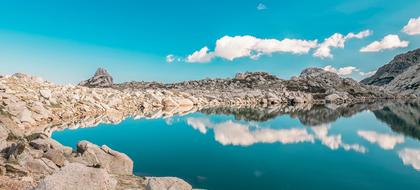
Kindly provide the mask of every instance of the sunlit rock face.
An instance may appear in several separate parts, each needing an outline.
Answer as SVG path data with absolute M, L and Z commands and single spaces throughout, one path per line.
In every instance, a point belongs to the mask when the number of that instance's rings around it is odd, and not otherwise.
M 420 171 L 420 149 L 406 148 L 405 148 L 398 152 L 398 154 L 399 156 L 405 165 L 410 165 L 415 169 L 419 171 Z
M 361 131 L 357 131 L 357 133 L 358 135 L 371 143 L 375 143 L 379 145 L 382 148 L 386 150 L 390 150 L 395 148 L 394 147 L 398 144 L 404 143 L 404 137 L 401 135 L 394 135 L 382 133 L 380 133 L 373 131 L 367 131 L 359 130 Z

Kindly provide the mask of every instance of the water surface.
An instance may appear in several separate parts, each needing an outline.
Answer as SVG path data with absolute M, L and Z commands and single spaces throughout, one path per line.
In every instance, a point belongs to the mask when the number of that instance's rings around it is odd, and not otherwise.
M 126 153 L 135 161 L 134 172 L 139 175 L 158 176 L 175 176 L 186 180 L 196 188 L 214 190 L 330 189 L 420 189 L 420 108 L 417 103 L 383 103 L 379 104 L 344 106 L 315 106 L 310 109 L 287 111 L 275 109 L 229 108 L 208 109 L 186 115 L 155 119 L 137 119 L 129 118 L 116 125 L 110 124 L 102 124 L 96 127 L 53 132 L 53 138 L 65 145 L 74 147 L 79 140 L 87 140 L 99 145 L 106 144 L 113 149 Z

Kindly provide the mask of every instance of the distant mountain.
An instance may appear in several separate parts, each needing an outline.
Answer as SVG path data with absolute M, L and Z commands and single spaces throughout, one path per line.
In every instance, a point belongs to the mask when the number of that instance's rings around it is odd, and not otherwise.
M 379 68 L 376 73 L 372 76 L 367 78 L 360 81 L 363 84 L 370 85 L 383 86 L 388 84 L 392 81 L 399 75 L 407 70 L 412 66 L 416 65 L 420 63 L 420 48 L 415 50 L 406 53 L 395 56 L 393 60 L 387 64 Z
M 391 91 L 398 92 L 399 94 L 406 95 L 413 94 L 417 96 L 418 97 L 420 97 L 420 64 L 418 64 L 408 68 L 406 71 L 400 74 L 393 80 L 388 84 L 384 87 L 387 89 Z

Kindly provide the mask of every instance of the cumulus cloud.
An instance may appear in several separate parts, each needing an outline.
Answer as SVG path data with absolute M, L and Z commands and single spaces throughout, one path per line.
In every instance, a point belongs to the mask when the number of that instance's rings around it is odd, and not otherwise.
M 419 35 L 420 33 L 420 16 L 417 18 L 411 18 L 407 24 L 407 25 L 404 26 L 402 30 L 405 33 L 409 35 Z
M 327 58 L 332 58 L 333 56 L 331 52 L 331 48 L 344 48 L 345 42 L 350 39 L 354 38 L 361 39 L 366 37 L 372 34 L 372 31 L 368 30 L 364 30 L 356 34 L 352 33 L 348 33 L 345 37 L 343 34 L 337 33 L 334 34 L 323 41 L 316 50 L 313 55 L 322 59 Z
M 186 60 L 191 63 L 203 63 L 211 61 L 211 60 L 214 56 L 212 52 L 209 52 L 209 50 L 207 46 L 206 46 L 201 49 L 188 56 Z
M 338 68 L 336 68 L 331 65 L 328 65 L 323 68 L 326 71 L 330 72 L 335 73 L 340 76 L 344 77 L 345 76 L 352 75 L 360 77 L 368 77 L 373 75 L 376 73 L 376 69 L 375 71 L 364 72 L 359 70 L 361 69 L 358 68 L 353 66 L 349 66 Z
M 260 55 L 282 52 L 297 54 L 303 54 L 308 53 L 310 49 L 314 48 L 318 45 L 316 40 L 309 41 L 311 40 L 287 39 L 280 40 L 274 39 L 260 39 L 253 36 L 246 35 L 244 36 L 225 36 L 217 40 L 215 50 L 214 52 L 210 52 L 206 46 L 200 50 L 195 52 L 187 57 L 187 62 L 209 62 L 212 58 L 217 57 L 223 58 L 231 61 L 235 59 L 245 57 L 249 57 L 253 59 L 257 59 Z
M 344 48 L 345 42 L 349 39 L 355 38 L 359 39 L 364 38 L 372 34 L 371 30 L 365 30 L 358 33 L 349 33 L 346 35 L 336 33 L 325 39 L 323 43 L 319 44 L 317 40 L 312 40 L 292 39 L 286 38 L 281 40 L 275 39 L 263 39 L 248 35 L 240 36 L 224 36 L 216 41 L 216 44 L 214 52 L 210 51 L 207 46 L 195 52 L 187 57 L 187 61 L 192 63 L 195 62 L 210 62 L 213 58 L 218 57 L 231 61 L 238 58 L 248 57 L 252 59 L 257 59 L 262 55 L 269 55 L 275 53 L 307 54 L 312 49 L 316 49 L 314 56 L 322 58 L 332 58 L 331 48 Z
M 359 71 L 356 67 L 350 66 L 339 68 L 338 69 L 330 65 L 326 66 L 323 69 L 326 71 L 332 72 L 337 74 L 341 76 L 349 75 L 356 71 Z
M 360 52 L 378 52 L 386 49 L 390 49 L 407 47 L 409 43 L 410 42 L 406 41 L 400 40 L 399 36 L 391 34 L 386 36 L 381 40 L 379 41 L 375 41 L 364 47 L 360 49 Z
M 399 157 L 403 160 L 404 165 L 410 165 L 415 169 L 419 171 L 420 171 L 420 149 L 405 148 L 398 152 Z
M 404 137 L 401 135 L 393 135 L 381 133 L 378 133 L 374 131 L 367 131 L 359 130 L 361 131 L 357 131 L 357 133 L 358 135 L 366 140 L 371 143 L 375 143 L 379 145 L 382 149 L 389 150 L 394 149 L 394 148 L 397 144 L 404 143 Z
M 257 6 L 257 10 L 263 10 L 267 9 L 266 5 L 262 3 L 259 3 Z

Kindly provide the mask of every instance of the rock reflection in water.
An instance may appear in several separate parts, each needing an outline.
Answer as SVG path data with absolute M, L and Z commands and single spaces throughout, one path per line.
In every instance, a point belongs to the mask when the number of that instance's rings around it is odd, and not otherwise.
M 239 108 L 209 108 L 200 110 L 200 112 L 207 114 L 217 114 L 234 115 L 236 120 L 255 121 L 266 121 L 284 115 L 289 115 L 293 118 L 297 118 L 303 125 L 310 126 L 317 126 L 331 123 L 342 117 L 350 117 L 362 111 L 369 111 L 373 112 L 376 118 L 386 123 L 393 131 L 419 139 L 420 139 L 420 101 L 412 101 L 410 102 L 377 102 L 366 104 L 336 105 L 332 104 L 322 105 L 315 105 L 296 107 L 282 107 L 260 108 L 247 107 Z

